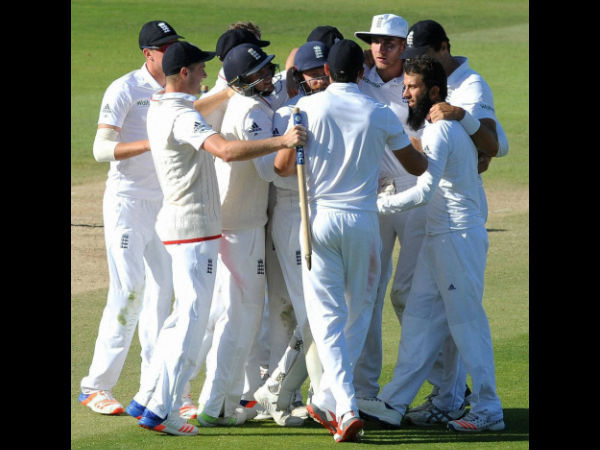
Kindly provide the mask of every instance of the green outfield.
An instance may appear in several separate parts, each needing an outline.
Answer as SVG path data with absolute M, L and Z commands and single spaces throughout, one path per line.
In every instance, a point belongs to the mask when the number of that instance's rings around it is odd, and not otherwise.
M 155 1 L 71 0 L 71 178 L 72 192 L 91 185 L 100 190 L 109 166 L 95 162 L 91 151 L 103 92 L 111 81 L 143 64 L 143 58 L 137 46 L 138 33 L 142 23 L 157 19 L 167 20 L 181 35 L 204 50 L 214 50 L 217 39 L 231 22 L 250 19 L 261 27 L 264 39 L 272 41 L 267 50 L 282 67 L 291 48 L 301 45 L 316 25 L 335 25 L 347 39 L 356 31 L 368 31 L 374 14 L 391 13 L 403 16 L 410 24 L 421 19 L 434 19 L 442 24 L 450 38 L 453 56 L 469 56 L 470 66 L 483 75 L 494 92 L 496 111 L 510 141 L 510 151 L 506 157 L 494 160 L 483 177 L 489 204 L 489 247 L 484 304 L 489 317 L 495 351 L 497 388 L 504 407 L 506 431 L 472 435 L 454 434 L 439 426 L 428 429 L 409 427 L 393 430 L 380 429 L 368 422 L 362 444 L 338 444 L 348 447 L 431 449 L 529 449 L 529 68 L 529 3 L 524 0 L 491 1 L 485 0 L 382 0 L 375 2 L 360 0 L 305 2 L 255 0 L 249 3 L 236 0 L 204 1 L 180 0 L 164 2 Z M 328 432 L 312 421 L 300 428 L 282 428 L 271 422 L 252 421 L 240 427 L 201 429 L 198 437 L 174 437 L 142 430 L 130 416 L 104 417 L 78 404 L 79 382 L 87 372 L 92 356 L 99 322 L 106 299 L 106 286 L 90 284 L 90 288 L 74 290 L 71 299 L 71 449 L 191 449 L 325 449 L 336 445 Z M 135 393 L 139 382 L 140 347 L 136 335 L 114 394 L 125 406 Z M 384 368 L 380 380 L 383 385 L 390 379 L 396 355 L 400 328 L 387 298 L 384 313 Z M 216 59 L 207 63 L 208 85 L 212 87 L 220 64 Z M 93 261 L 72 249 L 72 255 L 99 266 L 97 271 L 106 271 L 106 261 L 100 257 Z M 101 200 L 86 206 L 94 217 L 101 217 Z M 202 376 L 193 382 L 193 394 L 198 395 L 203 380 Z M 430 388 L 425 385 L 415 400 L 420 403 Z M 101 228 L 93 244 L 102 250 Z M 72 248 L 76 248 L 79 234 L 72 233 Z M 79 217 L 80 211 L 73 208 L 72 217 Z

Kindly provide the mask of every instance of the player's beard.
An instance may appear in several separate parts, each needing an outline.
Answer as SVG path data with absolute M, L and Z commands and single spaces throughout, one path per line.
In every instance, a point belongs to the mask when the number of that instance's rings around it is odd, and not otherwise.
M 431 107 L 434 105 L 429 95 L 429 90 L 427 90 L 417 101 L 414 107 L 409 107 L 409 111 L 408 115 L 407 124 L 415 131 L 419 130 L 422 127 Z

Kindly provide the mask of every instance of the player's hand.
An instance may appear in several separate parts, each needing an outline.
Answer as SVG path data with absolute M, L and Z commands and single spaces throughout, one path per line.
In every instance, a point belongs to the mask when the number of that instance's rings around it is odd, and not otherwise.
M 395 183 L 394 182 L 393 178 L 384 177 L 380 179 L 379 178 L 378 187 L 378 194 L 385 195 L 392 195 L 396 193 Z
M 281 137 L 284 139 L 284 147 L 289 148 L 293 148 L 306 145 L 307 136 L 307 132 L 306 128 L 302 125 L 295 125 L 291 128 Z
M 435 104 L 431 107 L 429 112 L 430 120 L 434 123 L 439 120 L 460 120 L 464 118 L 465 111 L 462 108 L 451 105 L 445 102 L 440 102 Z
M 488 168 L 491 161 L 492 157 L 486 155 L 480 152 L 478 152 L 478 173 L 480 173 L 485 172 Z

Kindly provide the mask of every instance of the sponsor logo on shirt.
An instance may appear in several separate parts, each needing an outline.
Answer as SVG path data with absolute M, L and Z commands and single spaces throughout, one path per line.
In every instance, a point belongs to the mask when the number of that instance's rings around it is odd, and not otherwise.
M 141 99 L 136 102 L 137 107 L 138 106 L 143 107 L 149 107 L 150 105 L 150 100 L 148 99 Z
M 377 88 L 381 88 L 382 87 L 384 83 L 378 83 L 367 78 L 363 78 L 362 81 L 366 83 Z
M 128 234 L 123 234 L 121 238 L 120 247 L 120 248 L 125 249 L 129 248 L 128 247 L 128 242 L 129 238 Z
M 207 269 L 206 273 L 211 274 L 213 273 L 213 262 L 212 258 L 209 258 L 208 261 L 207 265 Z
M 111 114 L 112 112 L 110 107 L 108 103 L 107 104 L 106 103 L 102 109 L 102 114 Z

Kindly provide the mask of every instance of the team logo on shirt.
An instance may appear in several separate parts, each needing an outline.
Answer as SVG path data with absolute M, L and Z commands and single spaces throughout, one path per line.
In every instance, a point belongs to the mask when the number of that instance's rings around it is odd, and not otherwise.
M 125 249 L 129 248 L 128 247 L 128 244 L 129 238 L 128 234 L 123 234 L 121 238 L 120 247 L 120 248 Z
M 263 130 L 262 129 L 256 122 L 253 122 L 249 130 L 246 131 L 249 133 L 255 135 L 259 132 Z
M 201 133 L 209 130 L 211 128 L 205 124 L 202 123 L 195 120 L 193 128 L 194 133 Z
M 208 261 L 207 265 L 207 269 L 206 273 L 211 274 L 213 273 L 213 262 L 212 258 L 209 258 Z
M 302 263 L 301 252 L 302 251 L 298 250 L 296 252 L 296 263 L 297 265 L 301 265 Z
M 257 274 L 260 275 L 264 275 L 265 273 L 265 266 L 264 261 L 263 259 L 259 259 L 257 265 Z

